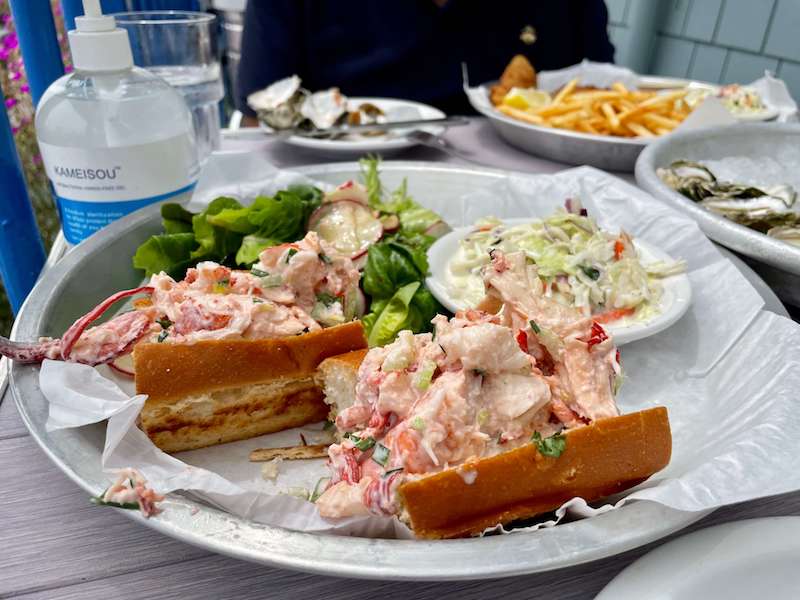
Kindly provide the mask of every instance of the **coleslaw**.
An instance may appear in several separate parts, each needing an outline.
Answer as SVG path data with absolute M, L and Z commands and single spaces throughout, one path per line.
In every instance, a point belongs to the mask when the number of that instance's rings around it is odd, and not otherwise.
M 685 271 L 685 261 L 645 261 L 628 234 L 622 231 L 617 235 L 601 230 L 576 199 L 569 199 L 566 210 L 560 210 L 548 217 L 519 224 L 506 223 L 494 216 L 477 221 L 473 230 L 460 241 L 458 250 L 447 265 L 446 276 L 448 292 L 467 307 L 477 306 L 484 297 L 484 288 L 480 273 L 482 268 L 490 262 L 492 253 L 497 250 L 507 253 L 523 251 L 529 262 L 536 265 L 545 296 L 553 298 L 562 304 L 578 308 L 586 316 L 593 316 L 597 322 L 610 322 L 622 319 L 647 320 L 659 312 L 658 304 L 663 291 L 660 279 Z

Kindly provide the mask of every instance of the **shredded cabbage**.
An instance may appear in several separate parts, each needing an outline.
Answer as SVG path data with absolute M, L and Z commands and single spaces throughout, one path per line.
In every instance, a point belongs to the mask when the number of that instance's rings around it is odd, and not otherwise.
M 661 278 L 685 271 L 684 261 L 643 263 L 630 237 L 624 232 L 617 235 L 601 230 L 593 218 L 560 210 L 549 217 L 522 224 L 507 224 L 496 218 L 486 218 L 477 222 L 474 229 L 460 243 L 459 249 L 448 265 L 448 286 L 451 294 L 474 307 L 484 295 L 481 268 L 490 262 L 489 252 L 495 248 L 507 253 L 523 251 L 531 263 L 535 264 L 545 287 L 545 294 L 566 305 L 575 306 L 588 316 L 607 313 L 610 321 L 621 318 L 648 319 L 656 312 L 662 293 Z

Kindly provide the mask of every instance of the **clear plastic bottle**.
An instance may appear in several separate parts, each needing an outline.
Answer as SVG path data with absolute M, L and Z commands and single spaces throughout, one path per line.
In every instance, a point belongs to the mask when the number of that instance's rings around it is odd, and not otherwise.
M 46 171 L 55 188 L 64 235 L 70 244 L 76 244 L 114 220 L 151 203 L 166 200 L 179 201 L 190 193 L 198 174 L 191 114 L 181 94 L 163 80 L 147 71 L 133 66 L 127 32 L 116 27 L 113 18 L 100 15 L 98 0 L 84 0 L 86 17 L 76 18 L 77 30 L 69 32 L 75 71 L 54 82 L 40 100 L 36 114 L 36 131 Z

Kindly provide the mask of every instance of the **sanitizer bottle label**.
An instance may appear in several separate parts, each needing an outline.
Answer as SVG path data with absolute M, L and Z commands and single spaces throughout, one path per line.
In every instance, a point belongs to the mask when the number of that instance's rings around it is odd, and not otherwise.
M 117 219 L 147 205 L 186 193 L 193 188 L 197 175 L 191 138 L 189 134 L 182 134 L 174 137 L 145 144 L 111 148 L 84 148 L 57 146 L 41 142 L 39 146 L 47 174 L 55 189 L 64 236 L 69 243 L 77 244 L 93 233 Z

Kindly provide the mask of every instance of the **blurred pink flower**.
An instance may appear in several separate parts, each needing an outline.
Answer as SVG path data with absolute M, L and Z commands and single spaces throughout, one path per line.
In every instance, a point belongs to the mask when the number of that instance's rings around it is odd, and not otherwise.
M 18 100 L 12 97 L 10 98 L 5 99 L 5 104 L 6 108 L 12 108 L 18 104 Z
M 10 78 L 12 81 L 16 81 L 22 78 L 22 73 L 18 71 L 12 71 L 10 74 Z
M 74 69 L 74 67 L 70 64 L 69 64 L 65 66 L 65 73 L 71 73 Z
M 24 93 L 30 93 L 30 86 L 27 84 L 22 84 L 20 87 L 20 91 Z

